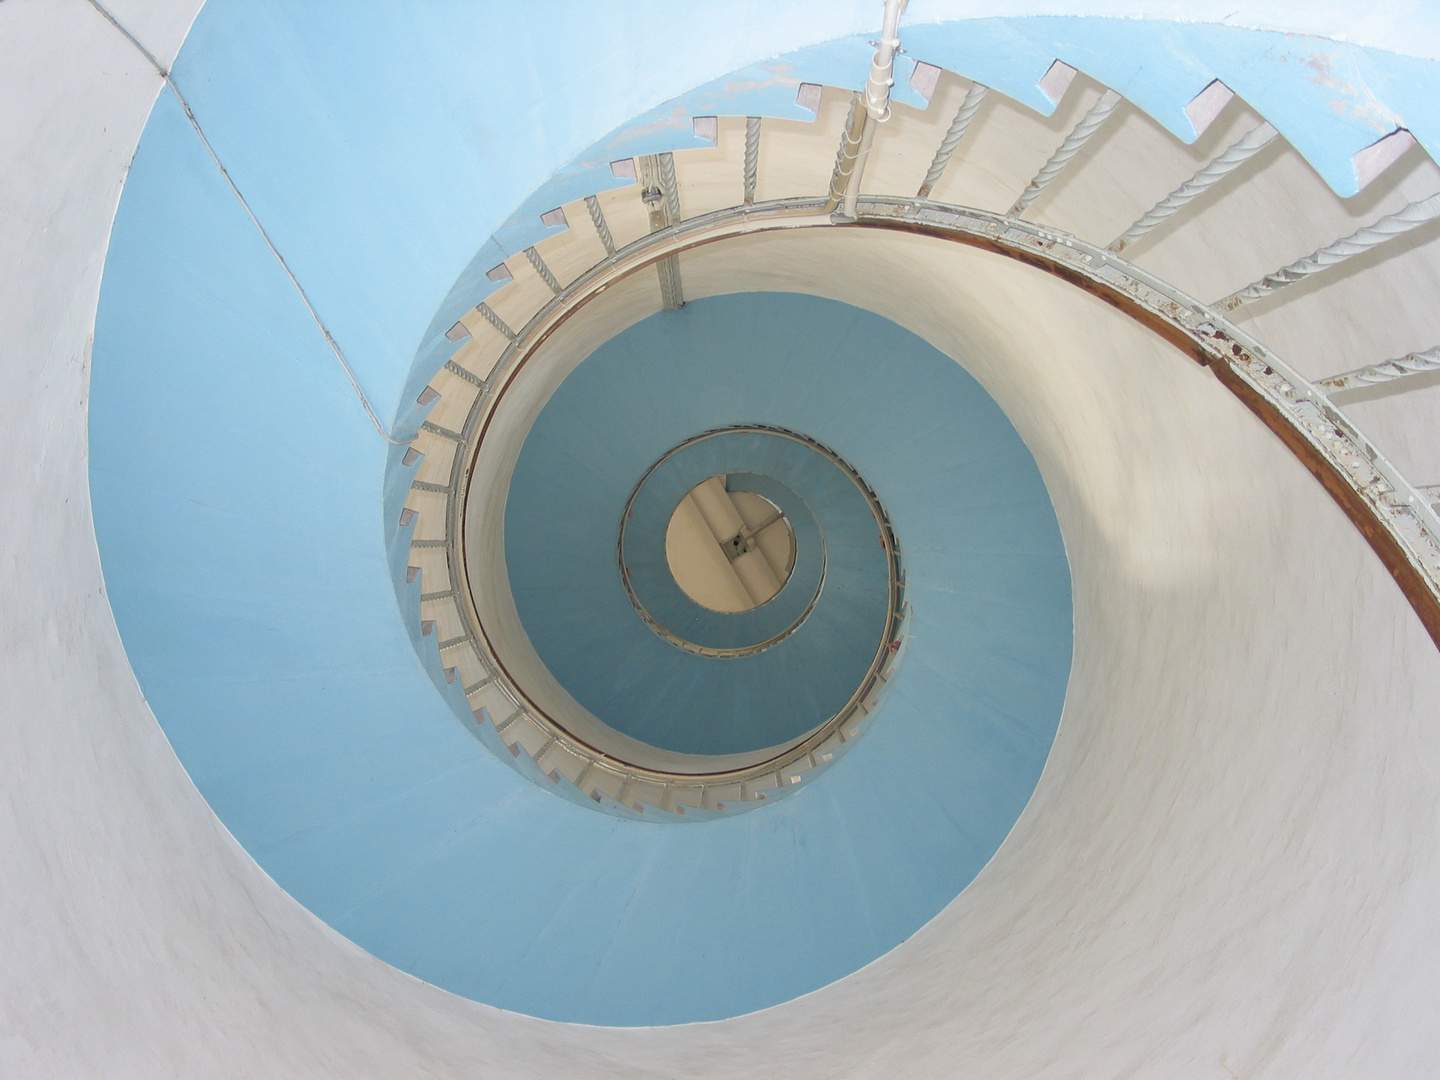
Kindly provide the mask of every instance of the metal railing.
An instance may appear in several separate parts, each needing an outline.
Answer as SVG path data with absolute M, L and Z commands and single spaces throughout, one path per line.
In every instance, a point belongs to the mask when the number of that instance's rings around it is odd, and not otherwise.
M 1440 643 L 1440 519 L 1426 494 L 1415 488 L 1330 399 L 1322 386 L 1312 383 L 1226 317 L 1231 298 L 1209 306 L 1127 261 L 1110 249 L 1014 216 L 902 196 L 861 196 L 854 220 L 832 220 L 826 197 L 781 199 L 744 204 L 668 224 L 611 253 L 549 299 L 509 341 L 492 371 L 475 392 L 461 432 L 421 435 L 422 440 L 459 434 L 447 490 L 444 539 L 417 539 L 413 547 L 446 547 L 453 579 L 450 595 L 434 602 L 454 604 L 465 648 L 473 649 L 486 677 L 467 688 L 477 719 L 489 724 L 514 754 L 527 753 L 541 772 L 614 811 L 676 817 L 692 809 L 719 813 L 793 787 L 835 757 L 866 725 L 903 649 L 906 609 L 898 551 L 891 540 L 892 602 L 883 646 L 863 683 L 835 718 L 772 759 L 720 773 L 682 773 L 642 767 L 580 739 L 537 706 L 511 676 L 475 607 L 461 543 L 472 468 L 516 374 L 562 323 L 617 281 L 692 249 L 743 235 L 797 228 L 895 229 L 976 246 L 1040 267 L 1099 295 L 1193 355 L 1265 421 L 1320 479 L 1378 552 L 1433 637 Z

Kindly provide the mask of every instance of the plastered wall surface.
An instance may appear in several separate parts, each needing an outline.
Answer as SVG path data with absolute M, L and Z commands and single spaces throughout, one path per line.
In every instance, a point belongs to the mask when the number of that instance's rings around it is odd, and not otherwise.
M 1425 1075 L 1433 1069 L 1436 933 L 1433 928 L 1437 665 L 1433 646 L 1355 530 L 1280 446 L 1200 371 L 1138 342 L 1102 373 L 1045 361 L 1065 349 L 1039 323 L 1000 322 L 972 309 L 964 332 L 935 320 L 956 298 L 939 283 L 956 269 L 910 249 L 874 259 L 886 309 L 946 351 L 1006 357 L 1024 377 L 972 367 L 1030 441 L 1057 501 L 1077 584 L 1077 669 L 1055 756 L 1018 831 L 975 885 L 914 939 L 853 978 L 763 1014 L 703 1027 L 631 1032 L 567 1028 L 472 1005 L 401 975 L 337 938 L 273 885 L 215 821 L 178 764 L 138 692 L 108 612 L 88 511 L 85 432 L 86 360 L 106 239 L 125 169 L 157 86 L 133 52 L 82 3 L 9 0 L 2 12 L 3 137 L 4 408 L 10 434 L 5 486 L 4 669 L 0 1071 L 19 1076 L 559 1075 L 754 1075 L 756 1046 L 766 1047 L 767 1066 L 794 1075 Z M 164 59 L 177 48 L 194 8 L 116 5 L 116 13 Z M 775 252 L 763 287 L 812 291 L 862 305 L 856 286 L 820 280 Z M 1323 29 L 1384 30 L 1385 8 L 1357 26 L 1322 8 Z M 1022 303 L 1030 285 L 1014 267 L 996 276 Z
M 863 239 L 829 235 L 799 241 L 749 240 L 772 251 L 714 251 L 685 265 L 695 290 L 745 265 L 758 286 L 813 291 L 884 312 L 964 361 L 1018 424 L 1054 493 L 1076 582 L 1076 659 L 1060 734 L 1035 798 L 995 860 L 963 895 L 913 940 L 859 974 L 791 1006 L 814 1006 L 848 1041 L 860 1075 L 884 1075 L 898 1051 L 880 1032 L 904 1027 L 924 1049 L 907 1058 L 921 1075 L 943 1075 L 948 1062 L 965 1062 L 977 1075 L 1078 1076 L 1134 1070 L 1136 1075 L 1429 1075 L 1433 1050 L 1426 1029 L 1440 938 L 1423 922 L 1438 870 L 1429 845 L 1436 746 L 1428 730 L 1440 666 L 1417 621 L 1384 613 L 1399 594 L 1307 474 L 1204 370 L 1135 329 L 1111 326 L 1105 304 L 1074 292 L 1048 297 L 1040 274 L 976 252 L 905 238 L 868 257 Z M 1053 323 L 1046 327 L 1014 317 L 1042 296 Z M 837 264 L 871 271 L 836 284 L 815 268 Z M 969 300 L 946 282 L 984 279 L 983 299 Z M 754 1018 L 778 1038 L 783 1009 Z M 1109 345 L 1103 358 L 1081 359 L 1095 340 Z M 919 1019 L 932 1007 L 947 1018 L 934 1027 Z

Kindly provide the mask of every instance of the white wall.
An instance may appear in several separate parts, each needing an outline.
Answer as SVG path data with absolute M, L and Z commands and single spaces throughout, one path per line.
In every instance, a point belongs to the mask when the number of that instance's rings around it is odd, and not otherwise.
M 1440 659 L 1378 561 L 1300 465 L 1205 373 L 1160 348 L 1087 297 L 1053 294 L 1050 320 L 1011 318 L 1052 284 L 1015 265 L 976 267 L 976 253 L 903 241 L 863 250 L 844 237 L 815 239 L 816 249 L 743 250 L 758 287 L 797 287 L 882 309 L 968 361 L 1026 434 L 1056 495 L 1076 577 L 1077 667 L 1056 751 L 1031 807 L 996 860 L 961 898 L 913 940 L 854 977 L 770 1012 L 698 1028 L 630 1032 L 569 1028 L 499 1013 L 429 988 L 358 952 L 284 896 L 226 834 L 185 777 L 135 686 L 108 611 L 88 512 L 85 427 L 87 352 L 108 228 L 129 158 L 159 81 L 81 0 L 11 0 L 0 9 L 0 252 L 7 467 L 0 471 L 4 494 L 0 846 L 0 1074 L 22 1076 L 447 1076 L 474 1075 L 755 1076 L 1423 1075 L 1435 1072 L 1440 941 L 1434 928 Z M 176 50 L 195 5 L 116 5 L 116 11 L 164 59 Z M 883 269 L 884 294 L 870 301 L 816 269 L 847 259 Z M 743 249 L 733 246 L 686 264 L 691 289 Z M 988 279 L 986 303 L 961 301 L 946 283 L 980 273 Z M 1120 346 L 1101 353 L 1066 349 L 1086 328 Z

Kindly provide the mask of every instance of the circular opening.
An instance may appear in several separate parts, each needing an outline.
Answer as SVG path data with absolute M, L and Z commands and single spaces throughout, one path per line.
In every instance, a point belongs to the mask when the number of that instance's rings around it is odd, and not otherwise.
M 793 528 L 781 509 L 764 497 L 749 491 L 730 490 L 727 474 L 710 477 L 693 488 L 679 501 L 668 523 L 665 546 L 667 562 L 673 578 L 688 597 L 707 609 L 732 614 L 753 610 L 775 597 L 789 580 L 795 564 L 796 546 Z
M 750 425 L 714 429 L 680 443 L 651 467 L 634 490 L 622 516 L 616 552 L 621 580 L 637 613 L 659 636 L 682 650 L 713 658 L 737 659 L 767 651 L 797 631 L 817 606 L 826 576 L 825 531 L 866 532 L 887 520 L 863 481 L 848 466 L 823 447 L 796 433 Z M 796 485 L 821 499 L 825 527 Z M 725 502 L 708 506 L 715 528 L 698 512 L 712 494 Z M 686 508 L 680 505 L 698 487 L 702 489 Z M 863 577 L 887 571 L 871 565 Z M 755 573 L 768 565 L 770 581 Z M 678 508 L 682 517 L 670 532 Z M 837 484 L 842 473 L 851 486 Z M 758 547 L 758 558 L 744 558 Z M 689 532 L 689 551 L 681 539 Z M 752 503 L 742 493 L 761 497 Z M 705 490 L 702 478 L 715 482 Z

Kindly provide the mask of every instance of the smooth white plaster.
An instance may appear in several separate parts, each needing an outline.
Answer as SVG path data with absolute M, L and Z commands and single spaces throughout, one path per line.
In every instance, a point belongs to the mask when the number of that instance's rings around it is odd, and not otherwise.
M 139 694 L 108 611 L 88 512 L 85 425 L 88 347 L 110 218 L 158 80 L 81 0 L 10 0 L 0 12 L 0 258 L 7 454 L 4 533 L 0 847 L 4 855 L 0 950 L 0 1075 L 29 1077 L 580 1076 L 1409 1076 L 1432 1074 L 1440 1057 L 1440 934 L 1435 930 L 1439 658 L 1378 561 L 1311 478 L 1211 377 L 1084 296 L 1055 294 L 1049 318 L 1033 317 L 1034 271 L 915 240 L 868 247 L 840 235 L 715 251 L 685 266 L 692 289 L 732 257 L 767 268 L 753 286 L 816 291 L 891 314 L 965 360 L 1012 414 L 1052 483 L 1076 575 L 1077 665 L 1057 747 L 1032 805 L 995 861 L 960 899 L 909 943 L 852 978 L 766 1013 L 702 1027 L 641 1031 L 570 1028 L 502 1013 L 446 995 L 361 954 L 285 896 L 223 830 L 188 781 Z M 164 58 L 173 54 L 194 11 L 189 0 L 115 5 L 118 14 Z M 828 272 L 842 257 L 873 265 L 874 295 Z M 954 275 L 980 275 L 984 302 L 953 287 Z M 1330 30 L 1372 25 L 1336 14 Z

